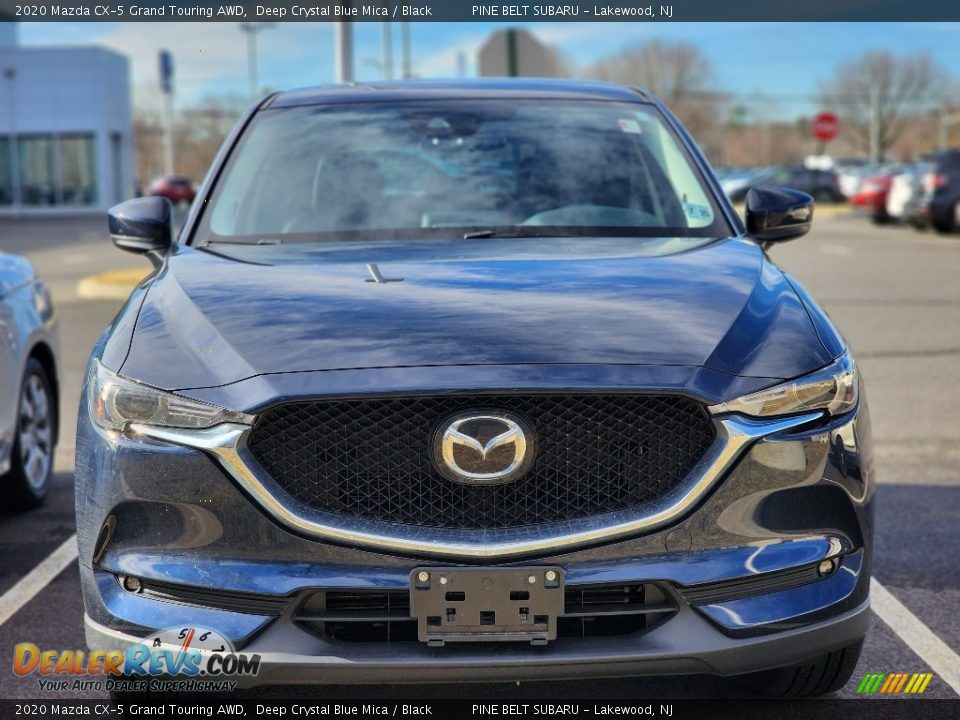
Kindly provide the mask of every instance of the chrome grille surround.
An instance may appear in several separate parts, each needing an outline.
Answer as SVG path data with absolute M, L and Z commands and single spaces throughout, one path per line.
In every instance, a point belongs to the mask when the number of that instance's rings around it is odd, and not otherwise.
M 403 526 L 330 514 L 304 506 L 280 488 L 256 462 L 246 445 L 252 426 L 229 423 L 204 430 L 193 430 L 137 425 L 130 426 L 130 432 L 162 441 L 203 451 L 211 455 L 260 508 L 277 522 L 293 531 L 313 539 L 386 552 L 395 555 L 450 558 L 477 562 L 555 553 L 652 532 L 679 520 L 703 498 L 751 443 L 767 435 L 784 432 L 822 418 L 821 411 L 786 417 L 759 419 L 736 415 L 715 416 L 716 438 L 702 458 L 682 483 L 650 504 L 594 517 L 529 527 L 475 530 Z

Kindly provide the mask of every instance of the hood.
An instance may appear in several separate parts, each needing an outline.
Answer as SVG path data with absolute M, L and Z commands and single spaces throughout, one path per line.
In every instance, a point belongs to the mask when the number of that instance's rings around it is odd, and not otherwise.
M 164 389 L 212 388 L 262 374 L 375 368 L 490 365 L 643 365 L 700 367 L 736 376 L 787 379 L 823 366 L 832 359 L 820 340 L 804 306 L 785 277 L 754 243 L 742 240 L 716 242 L 694 250 L 659 256 L 636 254 L 637 240 L 619 239 L 615 244 L 559 241 L 555 239 L 444 244 L 369 245 L 311 254 L 294 246 L 244 249 L 243 261 L 191 248 L 178 248 L 147 290 L 121 373 Z M 373 282 L 367 263 L 375 263 L 384 282 Z

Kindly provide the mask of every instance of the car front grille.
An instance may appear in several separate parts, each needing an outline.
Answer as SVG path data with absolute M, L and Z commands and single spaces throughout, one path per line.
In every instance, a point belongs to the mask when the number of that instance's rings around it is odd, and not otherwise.
M 660 498 L 684 480 L 715 439 L 715 428 L 701 403 L 677 396 L 598 394 L 527 395 L 463 395 L 285 402 L 260 414 L 247 441 L 253 457 L 281 488 L 306 506 L 338 515 L 407 525 L 471 529 L 515 528 L 589 517 L 640 506 Z M 536 455 L 532 466 L 521 478 L 501 486 L 460 485 L 439 475 L 431 461 L 432 433 L 447 416 L 467 410 L 507 411 L 523 417 L 536 433 Z

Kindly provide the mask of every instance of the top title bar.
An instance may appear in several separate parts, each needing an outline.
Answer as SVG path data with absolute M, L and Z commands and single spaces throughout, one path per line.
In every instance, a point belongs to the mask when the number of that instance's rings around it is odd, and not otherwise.
M 960 4 L 954 0 L 929 0 L 922 3 L 892 0 L 807 0 L 803 2 L 779 3 L 766 0 L 739 0 L 731 3 L 714 0 L 676 0 L 669 4 L 651 3 L 645 0 L 613 0 L 609 2 L 541 2 L 524 4 L 486 3 L 467 0 L 412 0 L 401 2 L 350 0 L 327 2 L 320 0 L 263 0 L 231 4 L 219 2 L 180 0 L 37 0 L 23 2 L 0 0 L 0 20 L 35 22 L 113 21 L 138 22 L 200 21 L 219 22 L 256 21 L 284 22 L 337 21 L 373 22 L 394 21 L 421 22 L 521 21 L 684 22 L 855 22 L 960 21 Z

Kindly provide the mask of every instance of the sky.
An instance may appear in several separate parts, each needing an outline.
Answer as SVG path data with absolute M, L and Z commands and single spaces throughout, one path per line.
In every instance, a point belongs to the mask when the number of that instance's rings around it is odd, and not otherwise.
M 790 118 L 815 113 L 817 90 L 839 64 L 870 50 L 887 50 L 900 54 L 927 52 L 960 79 L 960 23 L 597 23 L 511 23 L 529 28 L 539 39 L 557 49 L 574 69 L 583 69 L 596 60 L 643 40 L 686 41 L 698 46 L 713 64 L 710 84 L 752 106 L 758 92 L 767 96 L 762 112 L 771 118 Z M 131 57 L 135 105 L 146 108 L 159 106 L 157 52 L 163 48 L 173 52 L 177 68 L 176 103 L 191 106 L 209 96 L 248 94 L 246 38 L 235 23 L 21 23 L 18 32 L 21 45 L 103 45 Z M 319 23 L 280 23 L 258 34 L 258 84 L 276 91 L 333 81 L 333 24 Z M 476 75 L 476 54 L 485 39 L 503 23 L 410 23 L 413 72 L 420 77 L 457 77 L 459 66 L 458 56 L 464 55 L 467 76 Z M 355 79 L 362 80 L 381 79 L 381 23 L 355 23 Z M 392 25 L 395 71 L 399 68 L 400 27 Z

